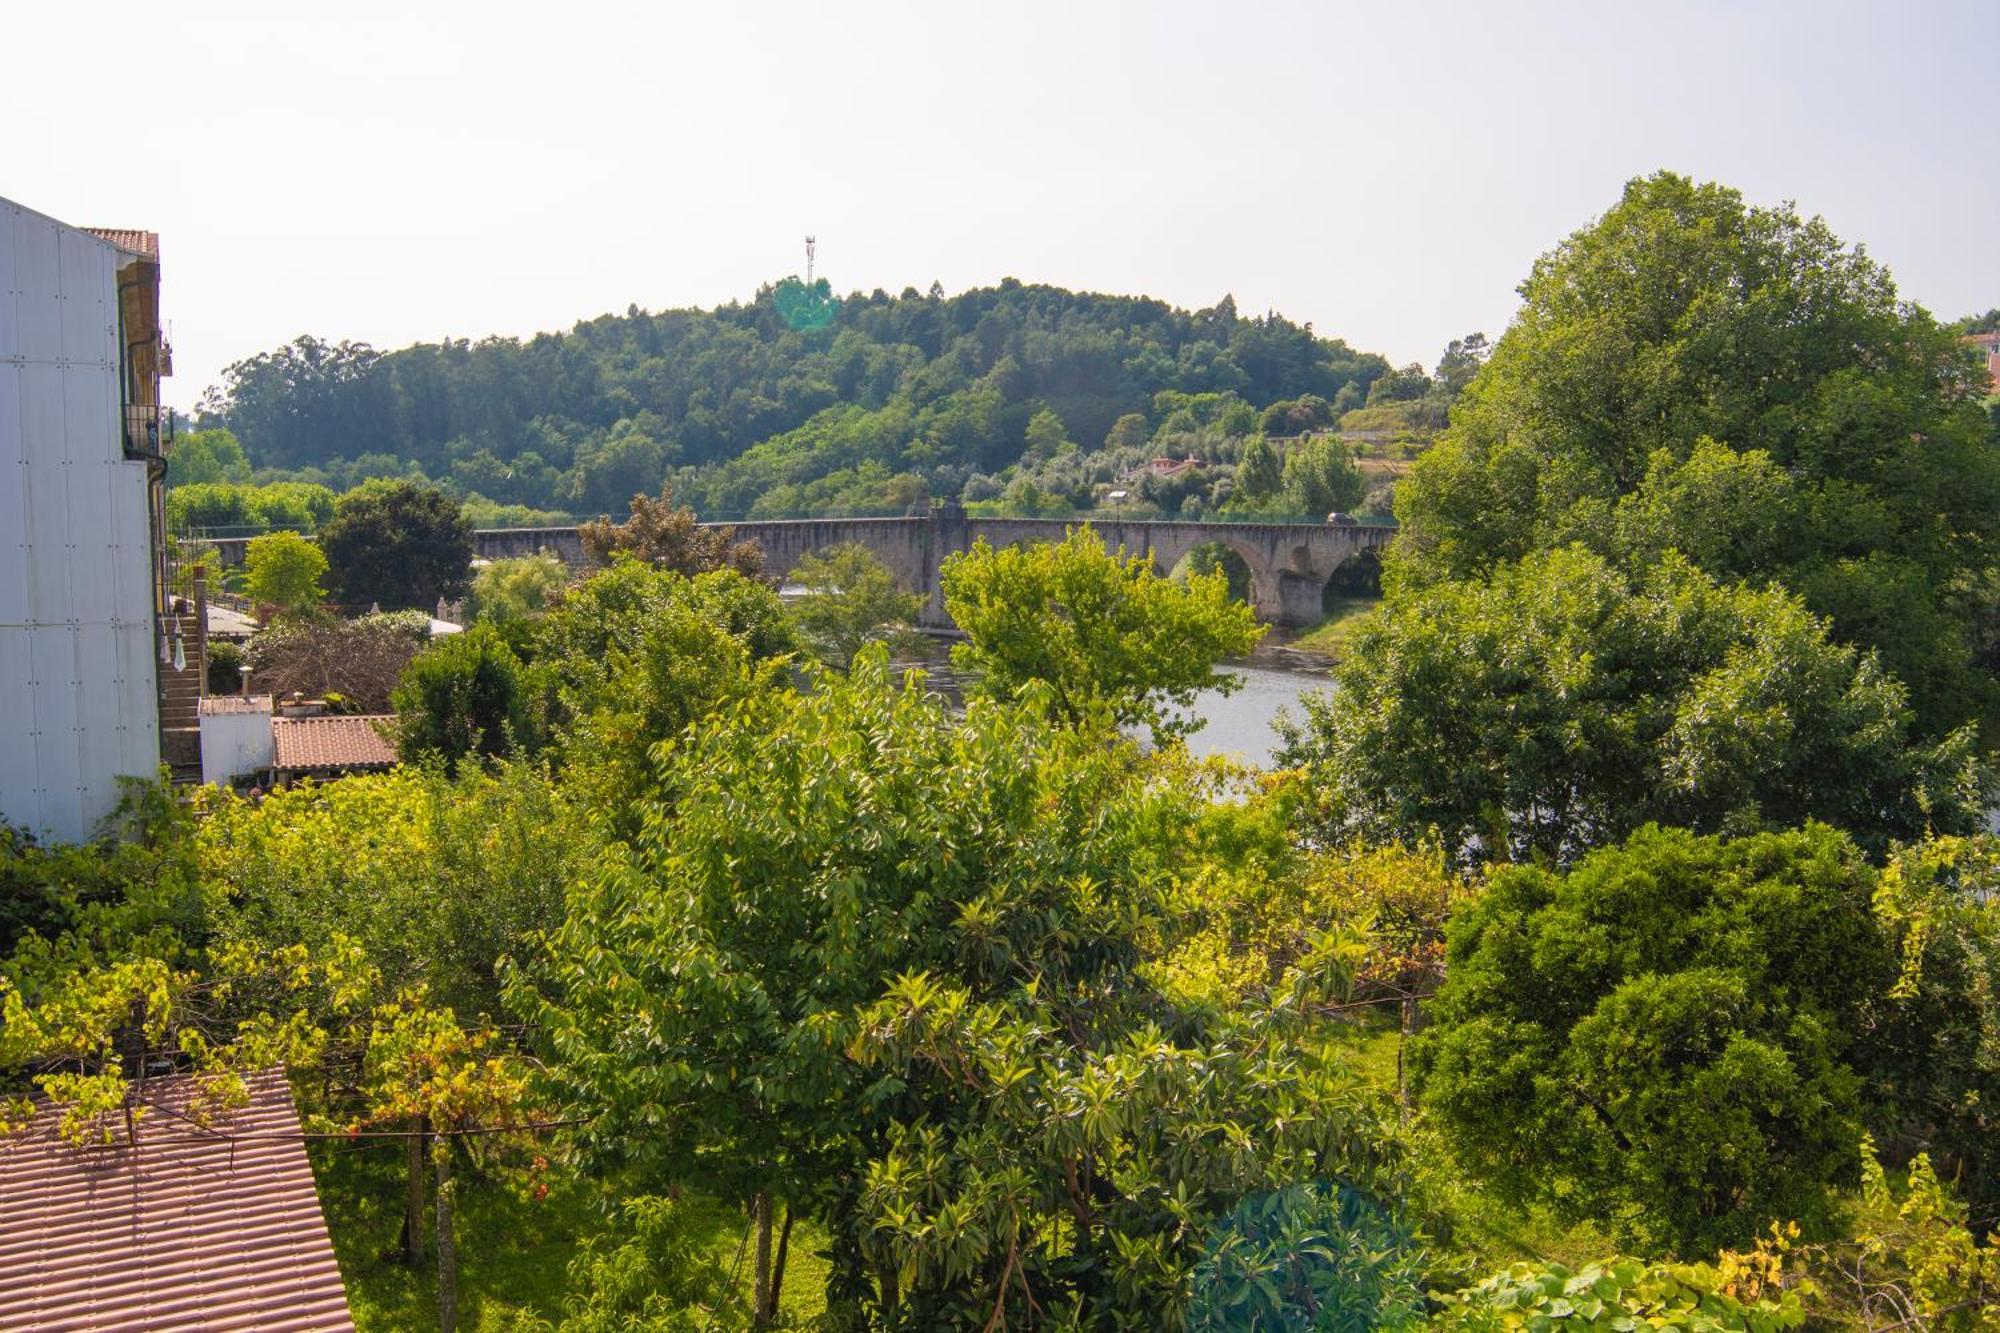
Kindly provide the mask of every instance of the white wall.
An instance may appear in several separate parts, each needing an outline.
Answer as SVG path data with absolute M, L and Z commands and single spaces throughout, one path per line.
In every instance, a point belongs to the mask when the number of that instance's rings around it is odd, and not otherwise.
M 152 777 L 160 764 L 146 464 L 122 457 L 116 274 L 120 253 L 107 243 L 0 198 L 0 818 L 53 840 L 82 841 L 117 804 L 120 776 Z
M 203 783 L 226 786 L 231 779 L 271 768 L 275 761 L 275 745 L 272 724 L 272 698 L 268 696 L 217 696 L 202 700 L 199 724 Z

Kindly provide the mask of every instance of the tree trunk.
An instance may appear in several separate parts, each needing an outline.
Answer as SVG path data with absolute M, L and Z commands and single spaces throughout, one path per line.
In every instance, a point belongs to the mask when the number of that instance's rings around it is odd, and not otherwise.
M 412 1121 L 412 1132 L 406 1143 L 407 1180 L 406 1185 L 406 1204 L 402 1239 L 405 1262 L 413 1267 L 421 1263 L 424 1256 L 424 1213 L 427 1188 L 425 1155 L 427 1120 L 421 1116 Z
M 752 1199 L 752 1212 L 756 1235 L 755 1241 L 753 1301 L 753 1326 L 761 1327 L 767 1322 L 771 1291 L 772 1233 L 772 1206 L 768 1192 L 760 1192 Z
M 776 1320 L 780 1306 L 787 1263 L 789 1239 L 795 1219 L 795 1212 L 787 1202 L 783 1224 L 780 1230 L 771 1281 L 770 1304 L 765 1316 L 769 1320 Z
M 435 1154 L 437 1181 L 436 1215 L 438 1258 L 438 1301 L 441 1333 L 455 1333 L 457 1313 L 456 1269 L 453 1230 L 453 1189 L 451 1177 L 451 1145 L 448 1139 L 439 1143 Z
M 893 1261 L 888 1261 L 881 1264 L 878 1269 L 878 1276 L 880 1289 L 881 1307 L 883 1314 L 893 1316 L 899 1307 L 900 1299 L 898 1271 Z
M 1407 1124 L 1410 1116 L 1410 1103 L 1407 1081 L 1405 1052 L 1409 1038 L 1415 1032 L 1416 1018 L 1416 1001 L 1414 996 L 1406 993 L 1401 1000 L 1401 1023 L 1397 1053 L 1397 1101 L 1399 1113 L 1399 1123 Z

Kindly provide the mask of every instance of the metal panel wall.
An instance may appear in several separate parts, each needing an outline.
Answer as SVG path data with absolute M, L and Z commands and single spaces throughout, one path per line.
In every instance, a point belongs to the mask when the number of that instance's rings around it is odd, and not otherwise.
M 158 769 L 157 676 L 146 465 L 122 457 L 116 281 L 121 255 L 110 244 L 0 199 L 0 502 L 0 819 L 68 842 L 88 837 L 117 803 L 121 776 L 151 777 Z

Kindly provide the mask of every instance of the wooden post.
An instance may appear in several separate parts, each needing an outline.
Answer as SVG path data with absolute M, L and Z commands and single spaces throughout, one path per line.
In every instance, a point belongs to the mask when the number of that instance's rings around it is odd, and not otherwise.
M 438 1301 L 441 1333 L 455 1333 L 457 1313 L 455 1250 L 453 1234 L 453 1189 L 451 1177 L 451 1145 L 448 1138 L 439 1138 L 434 1149 L 437 1181 L 436 1217 L 438 1257 Z

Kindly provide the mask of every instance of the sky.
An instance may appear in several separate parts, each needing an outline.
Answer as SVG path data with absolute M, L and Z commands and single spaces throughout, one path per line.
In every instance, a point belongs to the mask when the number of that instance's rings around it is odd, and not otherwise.
M 1005 276 L 1207 307 L 1229 293 L 1244 314 L 1274 310 L 1397 361 L 1432 361 L 1452 336 L 1503 330 L 1533 259 L 1612 205 L 1627 178 L 1664 168 L 1738 187 L 1752 203 L 1795 202 L 1891 268 L 1904 295 L 1946 318 L 2000 304 L 2000 118 L 1991 93 L 2000 3 L 1320 3 L 706 4 L 183 3 L 9 6 L 0 53 L 0 196 L 72 223 L 157 230 L 177 368 L 167 398 L 190 407 L 229 364 L 307 333 L 379 346 L 561 329 L 604 312 L 725 303 L 802 267 L 807 232 L 836 291 L 990 285 Z

